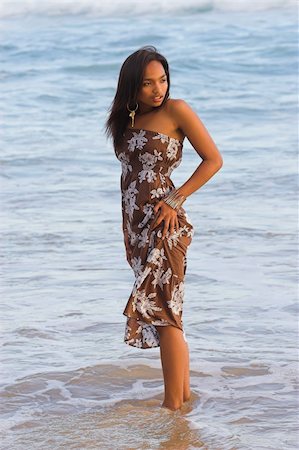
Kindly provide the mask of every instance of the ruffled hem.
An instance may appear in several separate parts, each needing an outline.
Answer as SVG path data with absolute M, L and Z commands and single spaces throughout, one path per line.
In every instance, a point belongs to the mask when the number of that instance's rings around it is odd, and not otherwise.
M 124 342 L 128 345 L 138 348 L 146 349 L 147 348 L 153 348 L 160 347 L 160 343 L 159 334 L 155 326 L 175 326 L 182 330 L 184 339 L 187 342 L 186 336 L 184 330 L 176 325 L 170 324 L 169 322 L 161 320 L 157 320 L 150 323 L 145 322 L 142 320 L 127 316 L 127 320 L 125 329 L 125 333 Z

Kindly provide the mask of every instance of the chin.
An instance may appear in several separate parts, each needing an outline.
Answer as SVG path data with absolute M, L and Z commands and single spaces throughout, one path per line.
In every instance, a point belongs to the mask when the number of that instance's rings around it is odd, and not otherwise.
M 161 100 L 158 102 L 151 101 L 151 105 L 155 105 L 153 106 L 158 107 L 162 105 L 164 101 L 164 97 L 163 96 L 162 100 Z

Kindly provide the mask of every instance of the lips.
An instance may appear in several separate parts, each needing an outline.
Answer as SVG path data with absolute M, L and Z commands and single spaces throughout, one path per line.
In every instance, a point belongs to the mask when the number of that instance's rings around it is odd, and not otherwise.
M 156 101 L 157 102 L 162 100 L 163 98 L 163 96 L 158 96 L 160 97 L 155 97 L 154 96 L 153 101 Z

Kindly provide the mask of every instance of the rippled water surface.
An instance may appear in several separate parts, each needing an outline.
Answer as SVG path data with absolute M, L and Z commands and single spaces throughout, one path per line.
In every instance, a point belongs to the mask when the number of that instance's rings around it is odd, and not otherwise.
M 296 400 L 298 295 L 296 289 L 297 191 L 296 25 L 294 2 L 243 2 L 239 9 L 234 2 L 176 2 L 157 11 L 132 0 L 125 3 L 102 3 L 102 8 L 84 1 L 75 3 L 3 2 L 1 8 L 1 102 L 4 107 L 1 138 L 2 285 L 1 322 L 1 433 L 2 449 L 130 449 L 295 450 L 297 443 L 298 404 Z M 115 90 L 120 65 L 128 54 L 143 45 L 154 44 L 170 61 L 172 98 L 183 98 L 197 111 L 223 155 L 224 165 L 214 178 L 187 199 L 185 208 L 196 230 L 188 254 L 184 308 L 184 328 L 189 343 L 192 399 L 181 411 L 172 412 L 159 408 L 163 400 L 163 382 L 159 349 L 139 350 L 123 343 L 125 320 L 122 312 L 133 286 L 133 274 L 126 261 L 121 229 L 120 165 L 102 129 Z M 201 161 L 189 142 L 185 139 L 182 165 L 171 174 L 176 187 L 186 181 Z

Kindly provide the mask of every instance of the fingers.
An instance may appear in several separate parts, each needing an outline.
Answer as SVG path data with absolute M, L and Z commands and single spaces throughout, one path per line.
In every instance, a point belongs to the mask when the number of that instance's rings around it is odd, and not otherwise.
M 164 239 L 169 229 L 171 235 L 174 231 L 179 229 L 179 223 L 177 213 L 174 209 L 167 205 L 163 201 L 159 201 L 153 209 L 154 215 L 160 210 L 158 217 L 155 217 L 149 229 L 152 230 L 162 223 L 164 220 L 164 223 L 162 235 L 162 239 Z
M 153 213 L 155 217 L 157 213 L 161 206 L 162 202 L 163 201 L 158 201 L 160 202 L 157 202 L 153 209 Z M 161 221 L 160 219 L 160 222 L 157 222 L 157 219 L 156 216 L 150 227 L 150 230 L 154 229 Z
M 179 223 L 177 217 L 175 217 L 170 220 L 170 222 L 169 220 L 170 226 L 169 230 L 170 234 L 173 234 L 175 230 L 179 231 Z M 162 238 L 163 240 L 167 232 L 168 226 L 164 226 L 163 235 L 162 233 Z M 166 232 L 165 230 L 166 228 Z
M 178 222 L 176 217 L 174 217 L 170 222 L 171 226 L 170 227 L 170 234 L 174 233 L 176 227 L 178 230 L 177 225 Z
M 150 227 L 150 229 L 154 229 L 155 228 L 163 221 L 163 216 L 162 218 L 161 213 L 158 218 L 155 219 Z
M 164 239 L 168 230 L 170 221 L 168 218 L 165 218 L 164 221 L 164 226 L 162 234 L 162 240 Z
M 162 200 L 158 201 L 160 202 L 157 202 L 153 209 L 154 214 L 156 214 L 159 208 L 160 208 L 162 204 Z

